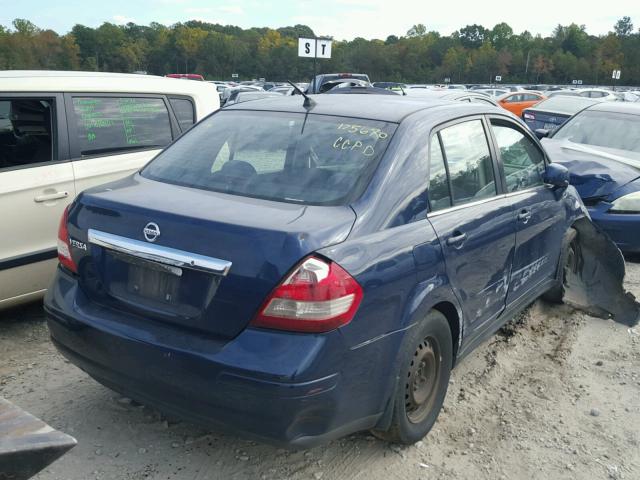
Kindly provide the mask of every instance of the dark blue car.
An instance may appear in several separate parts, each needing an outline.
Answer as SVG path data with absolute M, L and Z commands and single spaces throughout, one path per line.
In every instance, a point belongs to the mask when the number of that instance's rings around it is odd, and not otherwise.
M 543 139 L 543 143 L 553 162 L 566 166 L 571 173 L 570 182 L 577 189 L 589 211 L 593 221 L 603 229 L 623 252 L 640 252 L 640 103 L 604 102 L 593 105 L 580 112 L 548 138 Z
M 599 102 L 599 100 L 574 96 L 558 95 L 547 99 L 531 107 L 524 109 L 522 118 L 532 131 L 540 130 L 544 130 L 548 133 L 552 132 L 574 115 L 585 108 Z
M 478 103 L 413 101 L 403 96 L 320 96 L 304 105 L 300 97 L 283 97 L 235 105 L 207 117 L 132 177 L 81 193 L 62 219 L 59 234 L 60 267 L 44 302 L 52 338 L 59 351 L 101 383 L 139 401 L 196 422 L 287 445 L 305 447 L 368 428 L 387 440 L 413 444 L 433 426 L 445 396 L 452 366 L 514 315 L 545 292 L 557 299 L 563 283 L 562 266 L 575 257 L 576 222 L 587 221 L 586 212 L 563 167 L 549 163 L 535 136 L 506 111 Z

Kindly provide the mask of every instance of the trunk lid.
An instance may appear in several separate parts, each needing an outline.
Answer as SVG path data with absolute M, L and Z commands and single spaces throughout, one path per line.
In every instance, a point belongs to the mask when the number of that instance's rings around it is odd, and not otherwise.
M 304 257 L 321 248 L 342 242 L 346 239 L 356 218 L 349 206 L 312 206 L 262 200 L 161 183 L 136 175 L 117 182 L 87 191 L 80 195 L 70 214 L 69 230 L 73 258 L 78 266 L 81 288 L 91 300 L 109 308 L 174 325 L 178 328 L 196 330 L 227 338 L 233 338 L 246 327 L 267 296 L 289 270 Z M 206 268 L 216 261 L 230 262 L 229 272 L 217 274 Z M 130 250 L 108 246 L 111 240 L 126 245 Z M 186 255 L 186 263 L 166 262 L 166 258 L 184 260 Z M 164 259 L 159 262 L 152 254 L 157 254 Z M 81 243 L 74 249 L 73 239 Z

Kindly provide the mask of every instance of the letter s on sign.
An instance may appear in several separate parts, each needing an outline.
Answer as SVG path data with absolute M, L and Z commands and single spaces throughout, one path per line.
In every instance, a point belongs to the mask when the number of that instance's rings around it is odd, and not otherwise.
M 308 54 L 310 53 L 310 44 L 311 43 L 307 42 L 303 45 L 305 45 L 305 53 Z

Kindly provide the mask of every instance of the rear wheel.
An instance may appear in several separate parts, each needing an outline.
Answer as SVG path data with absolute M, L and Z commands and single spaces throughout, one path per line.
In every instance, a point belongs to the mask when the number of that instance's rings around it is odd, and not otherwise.
M 447 321 L 443 314 L 437 311 L 431 311 L 422 323 L 414 328 L 403 349 L 399 377 L 394 396 L 394 410 L 390 428 L 386 431 L 373 431 L 375 435 L 385 440 L 399 443 L 412 444 L 424 437 L 430 430 L 435 422 L 443 404 L 449 381 L 452 364 L 452 345 L 451 332 Z
M 569 272 L 576 272 L 579 255 L 579 249 L 577 231 L 571 228 L 567 233 L 563 242 L 563 248 L 559 262 L 561 271 L 555 285 L 543 295 L 544 299 L 550 302 L 557 303 L 562 303 L 566 279 Z

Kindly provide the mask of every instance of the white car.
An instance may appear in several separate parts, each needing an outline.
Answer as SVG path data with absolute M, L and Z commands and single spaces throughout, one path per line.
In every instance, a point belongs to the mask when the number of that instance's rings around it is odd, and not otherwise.
M 594 88 L 588 89 L 582 89 L 578 90 L 580 96 L 590 98 L 596 98 L 600 99 L 604 101 L 618 101 L 618 97 L 610 90 Z
M 107 73 L 47 71 L 0 71 L 0 204 L 2 208 L 2 234 L 0 238 L 0 309 L 39 298 L 47 288 L 56 266 L 56 232 L 64 209 L 82 190 L 127 176 L 141 168 L 162 149 L 200 119 L 219 108 L 219 98 L 215 86 L 204 82 L 186 82 L 162 77 Z

